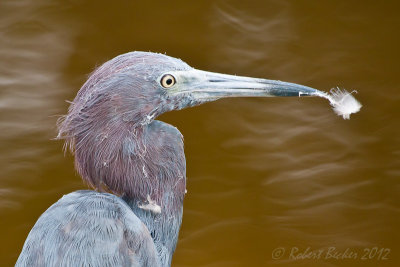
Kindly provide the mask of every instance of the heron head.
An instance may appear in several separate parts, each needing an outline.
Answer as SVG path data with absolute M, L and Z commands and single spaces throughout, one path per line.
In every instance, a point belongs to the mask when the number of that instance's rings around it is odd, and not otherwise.
M 314 95 L 317 90 L 304 86 L 285 82 L 237 76 L 208 72 L 195 69 L 178 59 L 161 54 L 141 52 L 131 52 L 119 56 L 105 63 L 93 72 L 78 93 L 70 108 L 66 121 L 70 120 L 82 119 L 93 124 L 103 125 L 115 122 L 122 122 L 132 124 L 145 124 L 164 112 L 197 105 L 225 97 L 238 97 L 299 96 Z
M 321 96 L 329 99 L 331 103 L 343 105 L 342 96 L 352 99 L 345 94 L 338 94 L 338 99 L 325 93 L 309 87 L 285 82 L 215 73 L 195 69 L 178 59 L 161 54 L 142 52 L 131 52 L 116 57 L 105 63 L 94 71 L 82 87 L 71 104 L 67 115 L 59 121 L 59 139 L 66 139 L 66 143 L 75 154 L 75 162 L 79 173 L 91 184 L 97 187 L 101 182 L 116 191 L 126 176 L 125 170 L 133 167 L 143 168 L 141 164 L 131 164 L 132 159 L 136 157 L 140 163 L 143 155 L 139 153 L 141 140 L 146 140 L 154 128 L 150 122 L 159 115 L 165 112 L 182 109 L 226 97 L 262 97 L 285 96 Z M 157 154 L 160 165 L 165 166 L 165 161 L 175 157 L 174 147 L 170 147 L 171 155 L 165 154 L 166 148 Z M 173 146 L 168 138 L 164 146 Z M 346 113 L 352 113 L 359 106 L 353 105 L 355 108 Z M 153 141 L 161 137 L 155 133 Z M 136 169 L 134 173 L 141 173 Z M 171 138 L 176 138 L 172 133 Z M 180 137 L 178 130 L 176 135 Z M 111 182 L 106 181 L 111 178 Z

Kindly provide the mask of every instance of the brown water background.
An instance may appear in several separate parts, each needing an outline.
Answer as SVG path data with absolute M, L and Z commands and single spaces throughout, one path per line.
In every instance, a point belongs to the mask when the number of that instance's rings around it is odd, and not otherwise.
M 71 155 L 63 156 L 61 141 L 51 141 L 56 134 L 55 123 L 58 115 L 66 113 L 68 105 L 64 100 L 71 100 L 94 67 L 119 54 L 136 50 L 160 52 L 182 59 L 194 67 L 212 71 L 295 82 L 323 90 L 336 86 L 358 91 L 357 97 L 364 106 L 350 121 L 343 120 L 332 112 L 327 101 L 319 98 L 226 99 L 194 108 L 163 115 L 160 119 L 177 126 L 184 135 L 187 160 L 188 193 L 185 200 L 183 222 L 172 266 L 400 266 L 400 108 L 399 82 L 400 78 L 400 4 L 395 1 L 99 1 L 1 0 L 0 8 L 0 266 L 11 266 L 15 263 L 27 234 L 39 216 L 64 194 L 86 187 L 75 173 Z M 347 251 L 357 253 L 356 259 L 327 259 L 330 246 L 340 253 Z M 310 251 L 322 251 L 320 258 L 300 259 Z M 379 258 L 374 247 L 385 253 Z

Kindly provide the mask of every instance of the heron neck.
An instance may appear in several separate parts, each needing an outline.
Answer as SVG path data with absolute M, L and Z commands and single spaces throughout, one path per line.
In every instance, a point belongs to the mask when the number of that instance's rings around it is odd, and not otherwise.
M 175 127 L 159 121 L 153 121 L 143 129 L 136 132 L 135 139 L 135 148 L 141 150 L 139 160 L 131 163 L 138 165 L 135 169 L 136 180 L 141 180 L 140 192 L 134 191 L 134 194 L 125 193 L 123 197 L 133 211 L 147 227 L 153 239 L 160 257 L 160 261 L 166 266 L 170 266 L 173 254 L 177 243 L 180 226 L 182 221 L 183 205 L 183 200 L 186 189 L 186 166 L 183 148 L 183 143 L 181 134 Z M 125 143 L 125 151 L 133 152 L 132 143 Z
M 159 253 L 161 262 L 169 264 L 176 245 L 182 218 L 183 202 L 186 189 L 186 165 L 183 147 L 182 134 L 174 127 L 161 121 L 153 121 L 147 125 L 131 127 L 125 123 L 106 128 L 92 129 L 89 136 L 78 136 L 77 140 L 78 144 L 75 154 L 75 161 L 77 170 L 88 183 L 99 190 L 105 189 L 115 194 L 121 195 L 135 213 L 147 227 L 154 241 Z

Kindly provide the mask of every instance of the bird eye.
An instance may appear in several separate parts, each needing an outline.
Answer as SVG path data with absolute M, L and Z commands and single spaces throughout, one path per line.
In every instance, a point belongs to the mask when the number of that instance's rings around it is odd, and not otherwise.
M 169 88 L 173 86 L 176 82 L 175 77 L 169 74 L 164 75 L 161 79 L 161 85 L 165 88 Z

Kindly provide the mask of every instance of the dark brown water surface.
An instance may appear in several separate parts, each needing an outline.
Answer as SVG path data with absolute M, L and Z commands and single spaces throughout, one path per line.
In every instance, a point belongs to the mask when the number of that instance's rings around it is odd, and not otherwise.
M 400 266 L 400 95 L 399 91 L 400 69 L 400 7 L 397 1 L 100 1 L 1 0 L 0 5 L 0 257 L 0 266 L 12 266 L 18 257 L 27 234 L 39 216 L 64 194 L 86 187 L 75 173 L 71 156 L 63 157 L 62 142 L 50 140 L 56 135 L 55 123 L 58 115 L 66 113 L 68 105 L 64 100 L 71 100 L 94 67 L 121 53 L 137 50 L 160 52 L 180 58 L 197 68 L 213 71 L 282 80 L 308 85 L 323 90 L 338 86 L 360 92 L 356 96 L 364 105 L 360 113 L 353 115 L 350 121 L 343 120 L 332 112 L 327 101 L 319 98 L 227 99 L 190 109 L 163 115 L 161 119 L 178 127 L 184 135 L 187 160 L 188 193 L 185 200 L 183 222 L 178 245 L 172 266 Z

